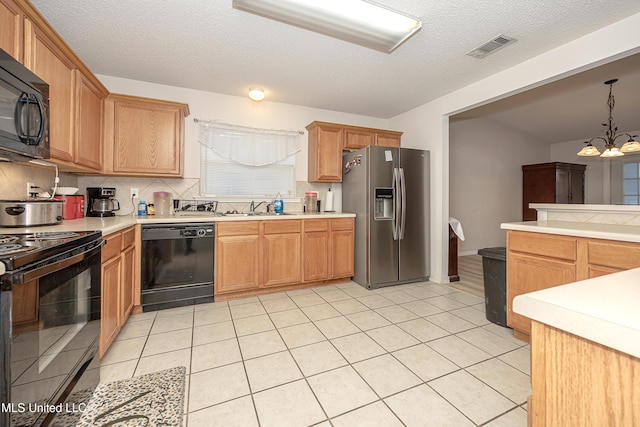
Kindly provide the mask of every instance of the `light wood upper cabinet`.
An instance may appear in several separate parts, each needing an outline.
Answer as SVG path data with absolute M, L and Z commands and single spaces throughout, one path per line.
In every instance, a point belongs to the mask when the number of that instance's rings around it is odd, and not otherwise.
M 308 182 L 342 182 L 342 150 L 359 149 L 371 145 L 400 147 L 401 132 L 384 130 L 339 124 L 315 121 L 306 126 L 308 133 Z
M 13 0 L 0 0 L 0 48 L 8 53 L 20 62 L 23 62 L 23 33 L 24 14 Z
M 401 138 L 402 132 L 389 131 L 385 131 L 377 130 L 375 134 L 375 145 L 381 146 L 396 147 L 401 147 Z
M 375 145 L 376 137 L 375 131 L 363 128 L 345 127 L 344 135 L 343 148 L 346 149 L 359 149 L 371 145 Z
M 122 95 L 111 94 L 106 98 L 104 119 L 105 127 L 105 160 L 104 173 L 113 175 L 181 177 L 183 173 L 184 137 L 184 118 L 189 115 L 188 105 L 180 103 Z
M 50 124 L 50 153 L 52 158 L 69 162 L 74 162 L 75 102 L 75 65 L 69 58 L 44 31 L 29 20 L 25 18 L 25 55 L 24 62 L 26 66 L 38 76 L 49 84 Z
M 75 112 L 76 122 L 74 144 L 74 163 L 97 170 L 102 170 L 103 164 L 103 145 L 102 141 L 103 117 L 103 102 L 108 93 L 103 86 L 76 69 L 76 107 Z
M 335 125 L 314 122 L 307 127 L 308 133 L 308 182 L 341 182 L 342 178 L 342 155 L 344 130 L 340 127 Z

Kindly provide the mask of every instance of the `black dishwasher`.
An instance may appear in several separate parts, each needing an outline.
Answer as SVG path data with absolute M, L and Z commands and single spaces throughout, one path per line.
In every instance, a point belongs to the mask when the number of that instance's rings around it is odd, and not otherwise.
M 209 302 L 213 302 L 214 258 L 214 223 L 191 223 L 189 224 L 151 224 L 142 226 L 141 286 L 141 304 L 144 312 Z

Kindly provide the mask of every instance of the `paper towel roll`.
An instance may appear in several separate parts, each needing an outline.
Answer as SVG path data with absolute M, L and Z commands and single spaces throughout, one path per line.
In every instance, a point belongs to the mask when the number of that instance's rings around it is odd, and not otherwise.
M 325 198 L 324 209 L 325 212 L 329 212 L 333 211 L 333 192 L 329 189 L 326 194 Z

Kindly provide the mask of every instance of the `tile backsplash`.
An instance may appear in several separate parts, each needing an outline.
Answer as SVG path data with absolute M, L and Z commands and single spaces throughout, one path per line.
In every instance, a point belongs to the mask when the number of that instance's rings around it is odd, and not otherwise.
M 86 187 L 116 187 L 116 198 L 121 202 L 121 214 L 133 213 L 137 208 L 130 201 L 130 188 L 138 188 L 140 199 L 149 202 L 153 201 L 153 192 L 164 191 L 170 192 L 172 199 L 194 199 L 200 195 L 199 178 L 149 178 L 102 176 L 79 176 L 67 173 L 60 173 L 60 181 L 59 186 L 78 187 L 78 194 L 86 194 Z M 26 198 L 26 183 L 31 182 L 45 191 L 51 192 L 51 188 L 54 184 L 55 168 L 18 163 L 0 163 L 0 199 L 7 200 L 17 200 Z M 285 201 L 285 212 L 299 212 L 303 210 L 305 192 L 316 191 L 321 202 L 321 209 L 324 209 L 323 203 L 330 184 L 297 181 L 296 186 L 296 195 L 300 199 Z M 249 204 L 245 202 L 228 202 L 220 201 L 218 210 L 222 211 L 233 210 L 242 211 L 248 209 Z M 264 210 L 264 204 L 257 210 Z
M 27 163 L 16 163 L 2 162 L 0 165 L 0 199 L 5 200 L 20 200 L 27 197 L 26 183 L 31 182 L 40 187 L 39 191 L 46 191 L 51 193 L 55 178 L 55 168 L 53 167 L 31 165 Z M 66 173 L 60 173 L 60 187 L 78 187 L 78 176 Z M 77 193 L 83 195 L 83 189 Z

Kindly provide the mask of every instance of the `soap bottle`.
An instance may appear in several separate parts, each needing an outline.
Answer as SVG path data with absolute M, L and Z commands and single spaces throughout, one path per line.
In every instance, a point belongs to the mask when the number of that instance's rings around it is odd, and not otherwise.
M 273 203 L 274 205 L 274 211 L 276 214 L 280 214 L 283 213 L 283 202 L 282 197 L 280 193 L 278 193 L 275 198 Z
M 147 209 L 146 204 L 144 200 L 140 200 L 138 206 L 138 216 L 146 216 L 147 213 Z

